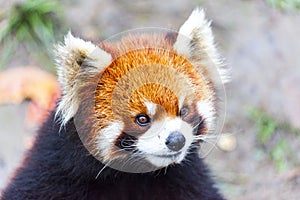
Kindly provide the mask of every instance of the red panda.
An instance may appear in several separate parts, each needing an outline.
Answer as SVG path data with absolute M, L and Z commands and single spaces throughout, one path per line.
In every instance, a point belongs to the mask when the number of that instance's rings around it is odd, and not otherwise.
M 66 35 L 64 43 L 57 46 L 56 57 L 58 79 L 62 89 L 62 96 L 56 108 L 40 129 L 33 148 L 29 151 L 23 163 L 2 194 L 2 200 L 25 199 L 121 199 L 127 200 L 144 199 L 172 200 L 195 199 L 224 199 L 215 187 L 209 171 L 198 154 L 202 142 L 209 133 L 216 131 L 218 104 L 218 88 L 228 80 L 227 75 L 221 64 L 219 56 L 215 47 L 209 22 L 205 18 L 203 10 L 196 8 L 177 33 L 163 30 L 136 34 L 131 32 L 117 41 L 104 41 L 96 45 L 75 37 L 70 33 Z

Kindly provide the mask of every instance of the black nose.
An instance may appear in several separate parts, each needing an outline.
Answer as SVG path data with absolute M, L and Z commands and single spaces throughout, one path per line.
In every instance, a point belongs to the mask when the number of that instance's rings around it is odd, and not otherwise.
M 178 151 L 183 148 L 183 147 L 185 144 L 185 138 L 182 133 L 181 133 L 177 131 L 173 132 L 167 137 L 167 138 L 165 143 L 168 148 L 173 151 Z

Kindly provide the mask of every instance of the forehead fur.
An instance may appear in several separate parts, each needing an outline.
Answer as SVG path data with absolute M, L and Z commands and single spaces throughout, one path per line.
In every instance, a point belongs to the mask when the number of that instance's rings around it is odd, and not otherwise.
M 113 119 L 124 116 L 132 115 L 132 113 L 147 112 L 147 108 L 144 102 L 153 102 L 163 107 L 169 114 L 174 115 L 178 112 L 179 103 L 183 104 L 184 101 L 192 101 L 193 98 L 198 101 L 210 98 L 214 94 L 203 76 L 185 57 L 178 54 L 172 49 L 172 45 L 166 40 L 163 35 L 142 35 L 141 37 L 131 36 L 125 38 L 119 43 L 110 45 L 108 44 L 102 44 L 102 48 L 113 55 L 114 60 L 99 77 L 99 82 L 97 88 L 95 97 L 96 113 L 104 113 L 108 118 Z
M 152 114 L 148 111 L 147 106 L 144 106 L 147 101 L 150 101 L 156 104 L 157 109 L 161 110 L 161 112 L 165 112 L 170 116 L 176 116 L 179 110 L 178 101 L 177 95 L 170 88 L 157 84 L 152 84 L 150 83 L 139 88 L 135 91 L 133 93 L 129 100 L 129 108 L 132 114 L 136 115 L 140 113 L 146 113 L 151 115 Z

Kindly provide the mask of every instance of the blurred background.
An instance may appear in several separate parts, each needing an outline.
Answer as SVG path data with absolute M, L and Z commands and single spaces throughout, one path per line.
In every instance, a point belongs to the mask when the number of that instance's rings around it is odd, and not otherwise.
M 74 35 L 96 42 L 107 38 L 112 35 L 128 29 L 143 27 L 161 27 L 178 29 L 197 5 L 204 8 L 209 19 L 213 20 L 212 26 L 218 46 L 226 60 L 227 65 L 232 69 L 232 82 L 226 86 L 227 96 L 227 116 L 222 136 L 216 147 L 206 158 L 213 172 L 217 185 L 228 199 L 300 199 L 300 155 L 298 150 L 300 146 L 300 30 L 300 0 L 214 0 L 177 0 L 169 1 L 153 0 L 133 1 L 117 0 L 54 1 L 38 0 L 14 0 L 10 1 L 0 0 L 0 143 L 0 192 L 13 172 L 20 163 L 26 150 L 31 147 L 35 132 L 55 103 L 55 99 L 60 95 L 56 77 L 52 53 L 54 44 L 63 40 L 63 35 L 71 29 Z

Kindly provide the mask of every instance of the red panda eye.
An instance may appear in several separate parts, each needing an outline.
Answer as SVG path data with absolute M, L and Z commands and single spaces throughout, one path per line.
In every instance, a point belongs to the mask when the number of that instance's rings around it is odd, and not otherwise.
M 181 109 L 179 114 L 181 118 L 182 118 L 186 117 L 189 113 L 189 110 L 187 106 L 186 106 Z
M 136 123 L 140 126 L 146 126 L 150 124 L 151 120 L 149 116 L 145 114 L 142 114 L 138 115 L 135 119 Z

